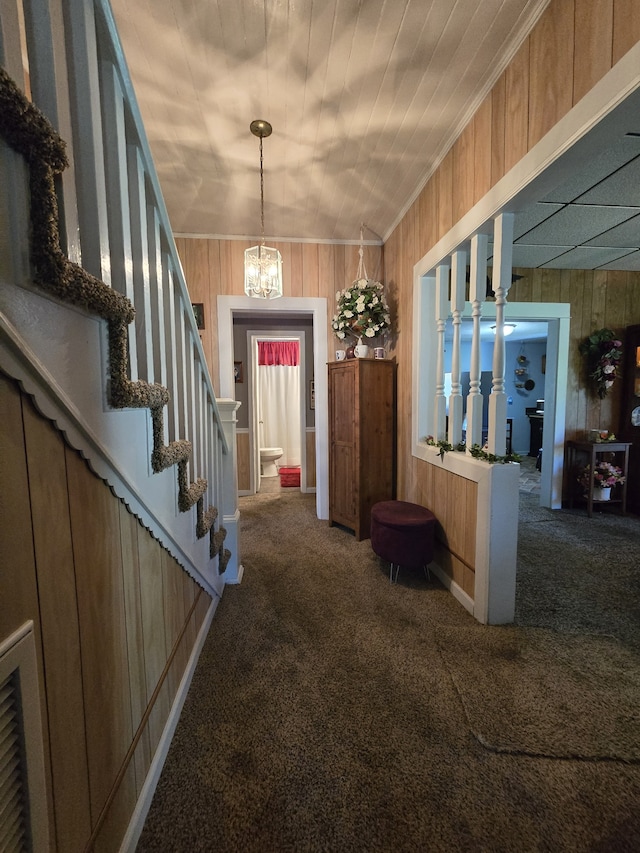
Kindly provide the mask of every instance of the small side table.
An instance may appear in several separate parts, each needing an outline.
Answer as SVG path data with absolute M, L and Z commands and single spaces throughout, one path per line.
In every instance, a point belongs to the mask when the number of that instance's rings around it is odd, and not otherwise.
M 567 441 L 566 446 L 566 456 L 569 475 L 573 480 L 570 484 L 569 495 L 569 508 L 573 507 L 574 494 L 576 490 L 575 484 L 576 470 L 576 457 L 581 454 L 587 457 L 584 464 L 590 465 L 591 475 L 589 488 L 587 492 L 587 504 L 588 518 L 592 517 L 594 503 L 620 503 L 622 514 L 626 514 L 627 482 L 630 442 L 593 442 Z M 621 487 L 621 498 L 613 499 L 609 501 L 594 501 L 593 495 L 594 485 L 594 478 L 593 474 L 598 457 L 605 454 L 618 454 L 623 455 L 623 461 L 616 461 L 616 465 L 622 469 L 625 480 Z

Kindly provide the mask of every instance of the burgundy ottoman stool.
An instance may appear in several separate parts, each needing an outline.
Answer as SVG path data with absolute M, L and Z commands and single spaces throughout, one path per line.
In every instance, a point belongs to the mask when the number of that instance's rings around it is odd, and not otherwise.
M 370 537 L 373 551 L 384 560 L 390 562 L 390 581 L 397 580 L 399 566 L 414 567 L 423 567 L 428 578 L 428 564 L 433 560 L 434 540 L 436 517 L 432 512 L 424 507 L 408 502 L 395 500 L 378 502 L 372 507 Z M 394 579 L 394 565 L 396 568 Z

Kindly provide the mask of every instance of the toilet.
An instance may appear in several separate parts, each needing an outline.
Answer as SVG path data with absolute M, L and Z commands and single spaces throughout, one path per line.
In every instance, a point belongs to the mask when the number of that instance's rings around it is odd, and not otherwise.
M 269 448 L 260 448 L 261 477 L 274 477 L 278 475 L 278 470 L 275 462 L 283 455 L 283 449 L 278 447 L 271 447 Z

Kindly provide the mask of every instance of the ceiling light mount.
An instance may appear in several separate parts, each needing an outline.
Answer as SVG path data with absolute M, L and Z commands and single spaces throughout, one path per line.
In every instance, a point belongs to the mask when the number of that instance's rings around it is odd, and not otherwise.
M 514 331 L 516 327 L 516 323 L 503 323 L 503 334 L 505 337 L 511 335 Z M 496 333 L 497 325 L 492 325 L 491 328 L 495 335 Z
M 261 244 L 245 250 L 244 275 L 244 290 L 247 295 L 258 298 L 269 299 L 281 297 L 283 292 L 282 283 L 282 258 L 280 252 L 276 249 L 265 246 L 264 211 L 264 180 L 263 157 L 263 139 L 269 137 L 272 133 L 272 127 L 270 123 L 264 120 L 253 120 L 250 125 L 251 133 L 260 139 L 260 191 L 261 213 Z

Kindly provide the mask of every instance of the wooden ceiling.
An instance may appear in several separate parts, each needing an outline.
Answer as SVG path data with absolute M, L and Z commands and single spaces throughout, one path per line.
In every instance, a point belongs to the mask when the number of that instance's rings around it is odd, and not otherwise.
M 174 232 L 232 238 L 260 235 L 259 141 L 248 128 L 257 117 L 273 124 L 273 135 L 264 140 L 265 233 L 273 238 L 321 241 L 358 241 L 361 223 L 366 223 L 365 240 L 375 242 L 388 236 L 546 6 L 546 0 L 235 0 L 111 0 Z

